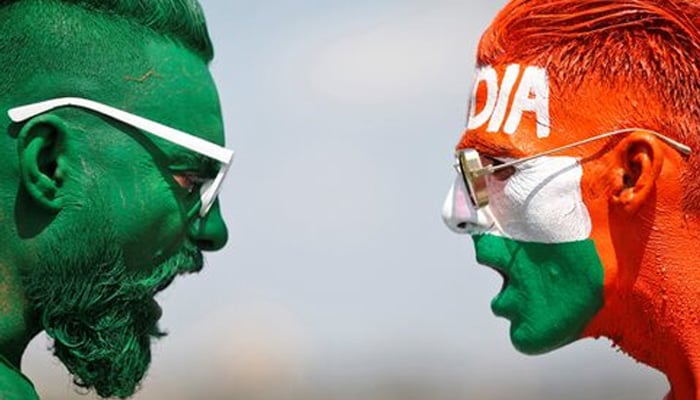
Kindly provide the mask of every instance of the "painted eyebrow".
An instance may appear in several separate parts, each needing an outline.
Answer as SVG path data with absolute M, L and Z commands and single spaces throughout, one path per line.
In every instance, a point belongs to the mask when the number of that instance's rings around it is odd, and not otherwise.
M 493 159 L 508 158 L 519 158 L 523 156 L 522 152 L 509 147 L 493 143 L 477 137 L 469 142 L 469 146 L 477 150 L 482 155 Z M 467 146 L 460 146 L 459 150 L 466 147 Z

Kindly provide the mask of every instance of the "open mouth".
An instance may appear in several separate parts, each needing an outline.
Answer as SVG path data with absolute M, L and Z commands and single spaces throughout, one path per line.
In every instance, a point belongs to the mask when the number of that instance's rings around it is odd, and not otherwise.
M 484 265 L 487 267 L 497 272 L 503 279 L 503 283 L 500 292 L 504 291 L 508 285 L 510 281 L 510 277 L 505 271 L 500 268 L 496 266 L 490 265 Z
M 500 270 L 497 269 L 496 271 L 500 274 L 503 279 L 503 282 L 500 292 L 503 292 L 506 288 L 508 285 L 510 281 L 510 278 L 504 271 Z

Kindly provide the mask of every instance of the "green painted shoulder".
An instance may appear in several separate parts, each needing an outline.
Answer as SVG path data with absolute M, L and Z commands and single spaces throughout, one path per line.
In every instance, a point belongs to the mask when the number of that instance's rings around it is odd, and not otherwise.
M 0 400 L 39 400 L 38 394 L 32 384 L 22 374 L 1 362 L 0 365 Z

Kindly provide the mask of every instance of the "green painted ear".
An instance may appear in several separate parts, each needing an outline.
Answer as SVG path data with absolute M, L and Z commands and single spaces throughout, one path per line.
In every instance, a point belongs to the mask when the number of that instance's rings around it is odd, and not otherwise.
M 43 115 L 32 119 L 23 126 L 18 136 L 18 150 L 20 173 L 20 179 L 30 196 L 41 206 L 51 211 L 57 211 L 61 209 L 60 198 L 60 192 L 63 184 L 62 161 L 63 142 L 67 128 L 62 119 L 52 115 Z

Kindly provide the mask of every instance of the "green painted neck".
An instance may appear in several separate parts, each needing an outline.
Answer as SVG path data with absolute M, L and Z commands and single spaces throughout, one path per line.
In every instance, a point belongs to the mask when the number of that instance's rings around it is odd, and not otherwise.
M 8 361 L 10 365 L 19 370 L 22 356 L 27 346 L 34 336 L 41 330 L 37 319 L 27 301 L 21 288 L 19 268 L 7 262 L 12 257 L 3 257 L 0 266 L 0 355 Z

